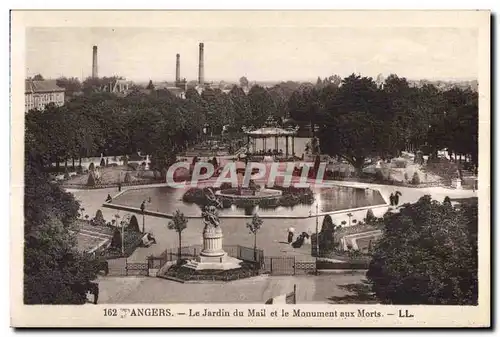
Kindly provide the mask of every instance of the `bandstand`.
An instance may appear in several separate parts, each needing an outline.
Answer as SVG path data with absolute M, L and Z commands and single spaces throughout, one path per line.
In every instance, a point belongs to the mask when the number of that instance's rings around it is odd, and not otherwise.
M 258 129 L 244 128 L 243 130 L 247 137 L 247 153 L 255 155 L 266 155 L 283 156 L 287 159 L 290 155 L 295 157 L 295 138 L 299 127 L 295 127 L 279 128 L 276 124 L 270 117 L 264 126 L 264 127 Z M 279 147 L 279 138 L 285 138 L 285 150 L 283 154 L 283 149 Z M 262 140 L 262 148 L 257 144 L 257 140 Z

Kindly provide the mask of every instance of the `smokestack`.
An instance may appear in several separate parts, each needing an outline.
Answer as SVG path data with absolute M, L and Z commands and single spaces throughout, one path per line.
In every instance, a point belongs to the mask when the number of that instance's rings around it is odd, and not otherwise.
M 200 42 L 199 47 L 199 83 L 200 85 L 204 85 L 205 81 L 204 76 L 204 44 Z
M 93 46 L 93 52 L 92 69 L 92 76 L 93 78 L 97 78 L 98 76 L 97 51 L 97 46 Z
M 176 83 L 179 83 L 180 81 L 180 54 L 176 54 Z

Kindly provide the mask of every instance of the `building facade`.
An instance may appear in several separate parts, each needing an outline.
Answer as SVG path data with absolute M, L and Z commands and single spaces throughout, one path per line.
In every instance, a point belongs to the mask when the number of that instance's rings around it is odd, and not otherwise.
M 61 106 L 64 105 L 65 99 L 65 89 L 58 86 L 57 85 L 55 80 L 25 80 L 25 113 L 33 109 L 44 110 L 46 105 L 53 103 L 57 106 Z
M 118 79 L 119 80 L 115 80 L 108 82 L 110 83 L 105 84 L 101 87 L 101 91 L 113 93 L 119 95 L 125 95 L 129 93 L 130 91 L 129 86 L 130 88 L 130 82 L 126 80 Z

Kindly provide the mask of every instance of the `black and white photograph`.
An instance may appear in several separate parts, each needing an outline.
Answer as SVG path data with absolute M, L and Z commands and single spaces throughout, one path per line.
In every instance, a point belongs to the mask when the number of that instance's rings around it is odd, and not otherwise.
M 318 319 L 322 326 L 373 324 L 423 325 L 424 313 L 440 306 L 471 310 L 471 316 L 445 319 L 438 314 L 432 324 L 475 326 L 489 326 L 490 147 L 489 54 L 490 12 L 416 12 L 414 18 L 399 12 L 216 12 L 46 12 L 14 11 L 12 24 L 23 42 L 13 52 L 13 106 L 12 156 L 19 158 L 18 182 L 13 175 L 11 188 L 18 190 L 19 221 L 11 219 L 13 251 L 20 258 L 10 262 L 18 269 L 19 307 L 50 309 L 92 311 L 100 326 L 120 324 L 130 318 L 164 317 L 160 324 L 204 325 L 207 318 L 220 327 L 237 318 L 242 326 L 274 325 L 282 316 L 289 318 L 279 326 L 301 326 Z M 80 317 L 76 324 L 95 324 Z M 63 321 L 45 319 L 44 326 Z M 25 316 L 14 320 L 22 327 Z M 24 112 L 20 105 L 24 85 Z M 138 21 L 126 21 L 135 14 Z

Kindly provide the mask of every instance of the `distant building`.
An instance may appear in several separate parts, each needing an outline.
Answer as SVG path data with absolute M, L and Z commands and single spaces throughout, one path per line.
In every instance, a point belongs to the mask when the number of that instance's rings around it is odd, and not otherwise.
M 117 79 L 117 80 L 110 81 L 109 83 L 105 84 L 101 87 L 101 91 L 106 92 L 108 92 L 120 95 L 125 95 L 129 93 L 130 82 L 126 80 Z
M 25 113 L 33 109 L 43 110 L 48 103 L 53 103 L 57 106 L 61 106 L 64 105 L 65 99 L 65 89 L 60 87 L 56 85 L 56 80 L 33 80 L 29 79 L 25 81 Z

